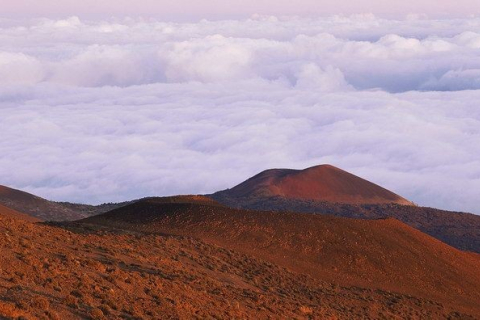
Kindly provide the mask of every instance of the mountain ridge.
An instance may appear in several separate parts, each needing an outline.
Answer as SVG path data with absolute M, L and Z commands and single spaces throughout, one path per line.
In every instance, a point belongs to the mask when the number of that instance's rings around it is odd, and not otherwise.
M 71 221 L 85 218 L 94 215 L 103 213 L 132 202 L 130 201 L 119 203 L 110 203 L 98 205 L 91 205 L 63 202 L 59 202 L 51 201 L 24 191 L 0 185 L 0 204 L 8 208 L 42 221 Z

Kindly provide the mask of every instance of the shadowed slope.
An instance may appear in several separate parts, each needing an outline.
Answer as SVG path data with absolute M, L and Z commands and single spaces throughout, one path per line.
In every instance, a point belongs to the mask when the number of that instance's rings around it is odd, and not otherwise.
M 230 189 L 218 192 L 214 195 L 223 196 L 227 196 L 232 198 L 255 197 L 264 197 L 279 196 L 288 199 L 296 199 L 322 201 L 341 203 L 360 204 L 396 203 L 406 205 L 411 205 L 412 203 L 405 199 L 379 186 L 340 169 L 330 165 L 321 165 L 302 170 L 280 169 L 274 169 L 265 171 Z
M 480 308 L 477 303 L 480 299 L 480 260 L 478 255 L 459 251 L 400 222 L 392 219 L 374 221 L 349 219 L 330 216 L 305 214 L 246 211 L 201 203 L 186 202 L 152 198 L 88 219 L 83 222 L 146 232 L 171 234 L 194 237 L 227 248 L 250 254 L 288 268 L 296 272 L 307 274 L 324 281 L 334 281 L 342 285 L 352 285 L 393 291 L 441 302 L 480 315 Z

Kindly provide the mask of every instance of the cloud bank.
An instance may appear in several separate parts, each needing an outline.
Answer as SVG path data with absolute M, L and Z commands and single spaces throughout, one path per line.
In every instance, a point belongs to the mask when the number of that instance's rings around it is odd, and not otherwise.
M 82 21 L 75 17 L 64 20 L 0 21 L 0 183 L 24 189 L 51 199 L 93 203 L 125 200 L 143 196 L 211 192 L 230 187 L 263 169 L 274 167 L 301 168 L 322 163 L 332 163 L 384 186 L 422 205 L 480 213 L 480 111 L 476 102 L 480 97 L 480 34 L 474 32 L 480 25 L 480 19 L 458 20 L 422 20 L 415 16 L 405 21 L 384 20 L 371 15 L 358 15 L 349 17 L 338 16 L 326 19 L 284 18 L 257 16 L 241 21 L 203 21 L 185 24 L 138 20 Z

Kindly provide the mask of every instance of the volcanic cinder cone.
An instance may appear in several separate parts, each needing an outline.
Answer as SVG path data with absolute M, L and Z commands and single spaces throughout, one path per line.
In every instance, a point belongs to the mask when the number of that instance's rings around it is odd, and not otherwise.
M 320 165 L 303 170 L 281 169 L 273 169 L 264 171 L 257 175 L 230 189 L 216 193 L 233 198 L 252 197 L 267 197 L 278 196 L 289 199 L 309 200 L 351 204 L 378 204 L 393 203 L 405 205 L 412 205 L 413 203 L 390 191 L 366 180 L 330 165 Z

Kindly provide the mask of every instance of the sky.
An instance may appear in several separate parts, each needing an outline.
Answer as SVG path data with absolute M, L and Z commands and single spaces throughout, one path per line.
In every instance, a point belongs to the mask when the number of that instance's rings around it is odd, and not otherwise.
M 332 164 L 383 186 L 423 206 L 480 213 L 480 107 L 480 17 L 458 17 L 453 8 L 449 17 L 432 18 L 433 11 L 393 18 L 371 13 L 346 14 L 332 4 L 333 15 L 285 16 L 289 6 L 278 2 L 279 15 L 250 13 L 244 17 L 228 17 L 231 7 L 207 5 L 195 15 L 224 18 L 186 21 L 137 16 L 123 17 L 121 12 L 111 11 L 116 17 L 99 17 L 73 4 L 52 7 L 56 2 L 43 2 L 42 11 L 17 10 L 19 5 L 35 8 L 35 3 L 9 2 L 2 9 L 0 25 L 0 184 L 22 189 L 49 199 L 93 204 L 128 200 L 146 196 L 208 193 L 231 187 L 263 170 L 271 168 L 303 168 L 325 163 Z M 148 9 L 148 2 L 140 2 L 136 8 L 121 4 L 117 6 L 131 13 Z M 381 6 L 369 1 L 371 12 L 379 11 Z M 165 2 L 165 13 L 176 9 Z M 255 8 L 261 8 L 266 2 L 257 1 Z M 427 8 L 428 2 L 416 1 Z M 253 11 L 245 3 L 245 12 Z
M 410 14 L 426 14 L 432 17 L 462 17 L 480 14 L 480 2 L 475 0 L 440 1 L 436 0 L 358 0 L 354 1 L 346 0 L 299 0 L 295 1 L 285 0 L 231 0 L 227 1 L 221 0 L 134 0 L 107 0 L 103 1 L 93 0 L 41 0 L 0 0 L 0 14 L 5 17 L 23 18 L 28 17 L 40 17 L 58 18 L 75 15 L 84 18 L 107 18 L 113 16 L 136 16 L 153 17 L 171 21 L 199 19 L 211 19 L 244 18 L 253 14 L 272 15 L 291 15 L 310 16 L 344 14 L 344 15 L 370 13 L 385 17 L 396 18 Z

